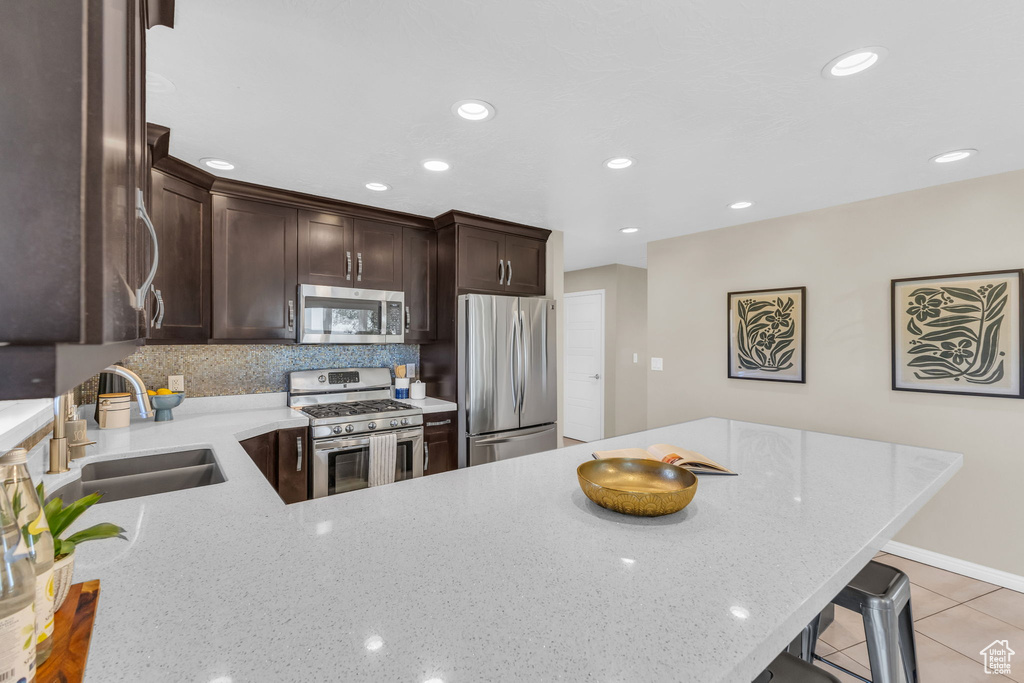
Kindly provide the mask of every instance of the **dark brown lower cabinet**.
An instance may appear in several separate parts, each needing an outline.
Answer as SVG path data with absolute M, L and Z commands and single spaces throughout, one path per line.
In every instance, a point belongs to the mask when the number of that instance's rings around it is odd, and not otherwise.
M 444 413 L 437 413 L 424 415 L 424 474 L 428 475 L 458 469 L 457 415 L 456 411 Z
M 286 504 L 304 501 L 309 498 L 310 470 L 308 439 L 308 430 L 303 427 L 269 432 L 240 442 L 243 448 Z

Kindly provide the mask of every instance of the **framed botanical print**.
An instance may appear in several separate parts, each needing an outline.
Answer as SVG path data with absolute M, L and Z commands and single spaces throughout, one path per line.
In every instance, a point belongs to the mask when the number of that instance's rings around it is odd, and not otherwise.
M 897 390 L 1017 398 L 1024 398 L 1024 385 L 1021 342 L 1024 317 L 1024 270 L 1009 270 L 893 280 L 891 284 L 892 346 L 892 389 Z
M 805 382 L 805 315 L 806 287 L 728 292 L 728 376 L 732 378 L 801 383 Z

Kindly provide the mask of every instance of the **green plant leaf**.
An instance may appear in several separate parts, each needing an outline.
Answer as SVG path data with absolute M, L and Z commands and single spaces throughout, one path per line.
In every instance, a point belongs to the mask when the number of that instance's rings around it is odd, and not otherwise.
M 972 289 L 959 287 L 942 287 L 942 290 L 951 296 L 964 300 L 982 303 L 983 301 L 981 297 Z
M 75 548 L 75 543 L 67 539 L 55 539 L 55 557 L 71 554 Z
M 787 369 L 780 366 L 785 366 L 791 359 L 795 353 L 795 349 L 791 349 L 782 354 L 782 355 L 779 359 L 778 364 L 780 367 L 780 369 Z M 786 367 L 792 367 L 791 366 Z
M 780 331 L 777 335 L 777 339 L 781 340 L 793 338 L 795 334 L 795 325 L 790 325 L 787 329 Z
M 985 320 L 988 321 L 992 320 L 1001 315 L 1007 303 L 1008 297 L 1003 297 L 996 305 L 989 309 L 985 316 Z
M 1003 282 L 995 286 L 986 294 L 986 299 L 988 306 L 992 306 L 995 301 L 1003 295 L 1007 288 L 1007 282 Z
M 760 349 L 755 347 L 754 352 L 755 350 L 755 355 L 757 359 L 762 367 L 767 364 L 767 357 Z
M 766 323 L 759 323 L 755 325 L 751 325 L 747 333 L 752 336 L 758 332 L 770 326 Z
M 938 346 L 931 344 L 922 344 L 912 347 L 906 353 L 914 355 L 924 353 L 933 352 L 937 352 L 941 350 Z
M 90 507 L 100 500 L 103 495 L 97 492 L 88 495 L 74 502 L 65 508 L 55 511 L 53 517 L 47 512 L 47 520 L 53 535 L 58 536 L 62 533 Z
M 983 333 L 983 337 L 978 348 L 978 366 L 967 374 L 969 378 L 974 378 L 981 377 L 987 374 L 991 369 L 997 356 L 999 344 L 999 333 L 1001 326 L 1002 318 L 988 324 Z
M 737 309 L 738 316 L 741 320 L 746 317 L 746 306 L 741 299 L 737 304 Z
M 783 308 L 783 312 L 788 312 L 794 305 L 794 300 L 791 296 L 787 301 Z
M 976 342 L 978 339 L 977 334 L 970 328 L 962 326 L 958 326 L 947 330 L 937 330 L 926 333 L 921 336 L 919 340 L 926 341 L 947 341 L 951 339 L 966 338 Z
M 759 367 L 758 364 L 752 361 L 741 355 L 737 357 L 741 366 L 747 369 L 756 369 Z
M 948 378 L 956 376 L 957 373 L 951 373 L 946 370 L 930 368 L 916 370 L 914 374 L 917 379 L 927 379 Z
M 757 301 L 749 305 L 748 312 L 756 312 L 773 305 L 773 303 L 769 301 Z
M 980 318 L 975 316 L 957 315 L 952 315 L 938 318 L 924 323 L 926 327 L 945 327 L 968 324 L 974 322 L 979 322 Z
M 766 317 L 771 314 L 771 311 L 766 310 L 758 313 L 753 316 L 747 321 L 749 325 L 753 325 Z
M 942 310 L 954 313 L 969 313 L 980 312 L 981 308 L 973 304 L 958 304 L 956 305 L 942 306 Z
M 906 363 L 908 367 L 913 367 L 917 368 L 924 367 L 932 367 L 936 366 L 944 368 L 958 374 L 960 373 L 960 368 L 945 359 L 933 356 L 918 356 Z
M 1000 360 L 994 371 L 990 376 L 983 378 L 977 378 L 967 377 L 967 381 L 976 384 L 993 384 L 1001 380 L 1004 374 L 1003 369 L 1004 361 Z
M 66 541 L 77 545 L 86 541 L 99 540 L 118 537 L 127 540 L 124 534 L 126 530 L 111 523 L 101 523 L 77 532 L 68 537 Z
M 915 321 L 913 317 L 911 317 L 908 322 L 907 329 L 908 332 L 913 335 L 919 335 L 923 332 L 918 326 Z
M 936 294 L 940 292 L 940 289 L 925 287 L 916 289 L 908 296 L 912 298 L 921 295 L 930 296 Z

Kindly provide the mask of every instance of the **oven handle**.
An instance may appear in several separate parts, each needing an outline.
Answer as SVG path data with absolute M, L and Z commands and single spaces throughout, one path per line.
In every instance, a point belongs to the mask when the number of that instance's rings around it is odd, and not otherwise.
M 336 450 L 358 446 L 369 445 L 369 436 L 358 437 L 327 441 L 320 441 L 314 442 L 314 447 L 317 452 L 321 452 L 327 450 Z M 399 440 L 421 437 L 423 432 L 422 428 L 417 428 L 395 432 L 380 432 L 383 433 L 394 433 Z

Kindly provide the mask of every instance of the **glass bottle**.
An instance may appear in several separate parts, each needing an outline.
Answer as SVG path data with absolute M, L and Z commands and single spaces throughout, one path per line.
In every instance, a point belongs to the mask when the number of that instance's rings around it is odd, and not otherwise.
M 6 492 L 0 486 L 0 550 L 2 557 L 0 568 L 0 675 L 2 680 L 29 683 L 35 682 L 36 666 L 35 612 L 34 608 L 36 577 L 32 562 L 22 542 L 21 531 Z
M 27 468 L 27 450 L 17 447 L 0 457 L 0 480 L 11 504 L 35 570 L 36 578 L 35 608 L 36 626 L 36 665 L 42 664 L 52 652 L 54 620 L 54 581 L 53 577 L 54 551 L 53 539 L 41 504 Z

